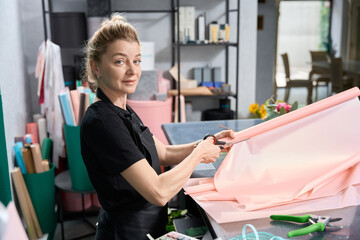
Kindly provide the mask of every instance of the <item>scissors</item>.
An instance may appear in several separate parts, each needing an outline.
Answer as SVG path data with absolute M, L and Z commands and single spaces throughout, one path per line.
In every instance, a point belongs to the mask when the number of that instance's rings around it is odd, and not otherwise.
M 250 138 L 235 140 L 227 142 L 223 141 L 219 141 L 215 136 L 216 135 L 211 134 L 207 134 L 203 139 L 204 140 L 208 138 L 209 137 L 213 138 L 213 144 L 215 145 L 219 145 L 220 150 L 221 149 L 224 149 L 237 143 L 248 140 Z
M 334 222 L 342 220 L 342 218 L 332 218 L 329 216 L 319 216 L 308 214 L 307 214 L 302 216 L 282 215 L 272 215 L 269 217 L 273 220 L 288 221 L 300 223 L 307 223 L 307 222 L 311 223 L 311 225 L 300 229 L 288 232 L 288 238 L 305 235 L 314 232 L 320 231 L 324 231 L 326 226 L 332 227 L 336 227 L 328 225 L 329 222 Z

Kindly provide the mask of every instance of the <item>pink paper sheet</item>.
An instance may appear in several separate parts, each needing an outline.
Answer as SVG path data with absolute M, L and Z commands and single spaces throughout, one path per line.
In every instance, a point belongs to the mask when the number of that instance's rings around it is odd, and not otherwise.
M 30 238 L 28 238 L 21 220 L 16 209 L 15 205 L 13 201 L 12 201 L 8 204 L 7 208 L 8 220 L 5 229 L 3 237 L 3 240 L 26 240 Z
M 323 100 L 282 116 L 237 133 L 235 138 L 240 139 L 251 137 L 249 140 L 234 145 L 216 173 L 212 184 L 208 178 L 206 184 L 194 184 L 193 180 L 185 189 L 217 222 L 237 221 L 261 217 L 269 217 L 269 212 L 283 213 L 282 209 L 286 209 L 286 214 L 312 211 L 317 201 L 326 202 L 318 205 L 317 210 L 339 208 L 360 203 L 360 149 L 359 145 L 360 137 L 360 104 L 357 98 L 360 93 L 359 88 L 354 88 Z

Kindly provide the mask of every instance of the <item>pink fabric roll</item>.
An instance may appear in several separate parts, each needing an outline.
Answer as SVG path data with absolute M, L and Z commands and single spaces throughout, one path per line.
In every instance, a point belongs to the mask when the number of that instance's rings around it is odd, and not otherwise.
M 290 214 L 310 212 L 314 209 L 319 210 L 327 210 L 360 204 L 360 150 L 359 146 L 360 132 L 360 103 L 358 99 L 360 91 L 357 87 L 349 90 L 250 128 L 241 131 L 236 134 L 237 139 L 251 138 L 234 145 L 217 171 L 213 180 L 213 189 L 210 181 L 206 178 L 206 183 L 192 179 L 185 189 L 218 223 L 244 220 L 263 217 L 267 217 L 272 214 Z

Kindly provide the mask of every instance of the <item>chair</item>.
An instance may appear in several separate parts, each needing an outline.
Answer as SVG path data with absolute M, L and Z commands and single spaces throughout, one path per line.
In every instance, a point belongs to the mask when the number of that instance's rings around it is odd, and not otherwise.
M 330 65 L 332 80 L 332 92 L 337 93 L 344 91 L 353 87 L 353 79 L 343 74 L 342 62 L 342 58 L 340 56 L 339 58 L 335 58 L 331 59 L 331 65 Z
M 291 79 L 290 76 L 290 72 L 289 61 L 287 53 L 285 53 L 281 55 L 282 57 L 285 69 L 286 81 L 286 92 L 284 101 L 287 102 L 288 102 L 289 97 L 291 88 L 297 88 L 304 87 L 308 89 L 307 103 L 310 104 L 312 103 L 312 91 L 313 87 L 312 82 L 308 79 Z
M 313 85 L 315 88 L 315 101 L 319 100 L 318 99 L 318 86 L 323 85 L 327 87 L 327 96 L 331 95 L 330 94 L 330 89 L 329 84 L 331 81 L 331 75 L 330 71 L 328 67 L 328 55 L 326 51 L 310 51 L 312 69 L 309 74 L 309 80 L 312 81 Z M 316 63 L 324 64 L 326 66 L 322 66 Z

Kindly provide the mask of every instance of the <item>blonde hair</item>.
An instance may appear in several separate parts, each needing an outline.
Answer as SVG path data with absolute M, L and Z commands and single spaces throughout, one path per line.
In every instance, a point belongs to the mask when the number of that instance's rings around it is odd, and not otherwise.
M 91 59 L 99 63 L 101 57 L 106 51 L 109 44 L 116 40 L 124 40 L 132 42 L 136 42 L 140 44 L 139 41 L 138 35 L 134 27 L 119 13 L 113 13 L 109 18 L 103 21 L 100 27 L 89 40 L 86 45 L 84 49 L 85 56 L 85 63 L 84 70 L 82 76 L 83 80 L 88 82 L 92 91 L 96 92 L 98 85 L 98 80 L 92 70 L 90 65 Z

